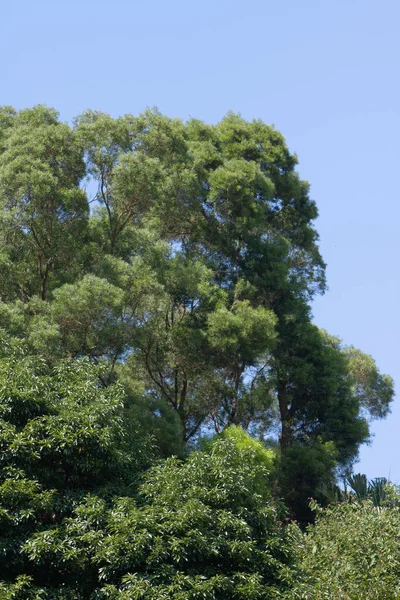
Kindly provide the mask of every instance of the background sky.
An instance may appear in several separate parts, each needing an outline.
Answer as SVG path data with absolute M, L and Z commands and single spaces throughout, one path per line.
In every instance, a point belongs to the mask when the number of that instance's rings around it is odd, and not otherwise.
M 230 109 L 249 119 L 260 118 L 282 131 L 291 150 L 298 154 L 300 175 L 311 183 L 311 195 L 317 202 L 320 213 L 317 225 L 321 238 L 321 249 L 326 262 L 329 291 L 314 303 L 315 323 L 375 357 L 382 371 L 391 374 L 400 386 L 399 348 L 400 240 L 399 166 L 400 122 L 400 0 L 248 0 L 239 2 L 222 0 L 183 1 L 65 0 L 17 0 L 2 3 L 0 27 L 0 104 L 10 104 L 18 109 L 42 102 L 59 110 L 62 120 L 68 121 L 88 107 L 113 114 L 137 113 L 156 105 L 163 113 L 185 119 L 193 116 L 214 124 Z M 400 405 L 396 399 L 391 416 L 373 426 L 375 436 L 372 446 L 363 448 L 357 469 L 370 477 L 387 476 L 400 484 Z

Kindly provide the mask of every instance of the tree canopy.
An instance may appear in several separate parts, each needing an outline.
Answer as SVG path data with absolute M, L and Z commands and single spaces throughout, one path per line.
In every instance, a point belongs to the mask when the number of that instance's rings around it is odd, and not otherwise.
M 370 441 L 370 420 L 387 417 L 394 395 L 393 380 L 380 372 L 372 357 L 318 328 L 312 319 L 311 299 L 326 289 L 325 265 L 318 248 L 317 208 L 281 133 L 259 120 L 247 121 L 232 112 L 215 125 L 167 118 L 156 110 L 115 118 L 97 111 L 86 111 L 71 124 L 62 123 L 55 109 L 39 106 L 18 111 L 10 107 L 0 108 L 0 507 L 2 554 L 0 569 L 5 597 L 126 598 L 275 598 L 289 590 L 295 571 L 291 547 L 300 534 L 283 523 L 294 517 L 304 526 L 315 518 L 308 504 L 311 497 L 323 504 L 338 475 L 350 474 L 361 444 Z
M 0 324 L 9 335 L 28 339 L 33 350 L 47 359 L 84 357 L 107 366 L 103 381 L 135 381 L 136 394 L 163 413 L 173 414 L 185 445 L 212 428 L 218 433 L 232 423 L 268 436 L 279 415 L 283 447 L 310 436 L 336 443 L 340 462 L 354 460 L 359 444 L 368 438 L 367 418 L 386 416 L 393 394 L 392 381 L 379 373 L 373 360 L 318 331 L 311 321 L 309 300 L 325 288 L 324 264 L 318 249 L 318 235 L 314 226 L 318 211 L 296 169 L 297 157 L 290 153 L 280 132 L 260 121 L 249 122 L 230 112 L 218 125 L 208 125 L 195 119 L 185 123 L 153 111 L 116 118 L 94 111 L 85 111 L 71 126 L 61 123 L 55 110 L 40 106 L 18 112 L 6 106 L 1 113 L 0 189 L 2 260 Z

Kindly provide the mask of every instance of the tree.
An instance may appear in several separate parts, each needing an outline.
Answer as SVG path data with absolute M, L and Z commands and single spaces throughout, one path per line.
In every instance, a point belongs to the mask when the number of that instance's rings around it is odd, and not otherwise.
M 324 287 L 323 262 L 319 254 L 313 221 L 317 215 L 315 204 L 308 196 L 308 185 L 300 180 L 295 170 L 297 159 L 289 153 L 281 134 L 259 121 L 249 123 L 230 113 L 218 126 L 209 126 L 194 119 L 187 124 L 162 116 L 156 111 L 148 111 L 138 117 L 126 116 L 115 120 L 104 114 L 88 111 L 76 120 L 76 133 L 85 151 L 89 173 L 99 185 L 96 199 L 101 207 L 92 221 L 96 226 L 96 237 L 101 249 L 130 262 L 135 258 L 132 243 L 137 227 L 149 227 L 170 244 L 171 256 L 181 257 L 179 274 L 184 279 L 184 267 L 190 272 L 199 260 L 209 271 L 214 285 L 224 293 L 225 314 L 219 306 L 218 318 L 238 322 L 239 306 L 260 316 L 262 310 L 271 311 L 273 300 L 280 297 L 284 288 L 296 286 L 299 294 L 310 294 Z M 251 426 L 255 415 L 261 428 L 263 409 L 267 420 L 270 412 L 271 396 L 265 384 L 265 402 L 256 388 L 267 373 L 271 352 L 272 332 L 265 338 L 264 347 L 257 343 L 258 355 L 225 351 L 214 333 L 206 331 L 216 325 L 215 307 L 205 306 L 209 319 L 198 304 L 195 290 L 186 292 L 187 307 L 195 301 L 197 312 L 204 314 L 195 327 L 203 341 L 198 349 L 192 320 L 189 339 L 183 348 L 183 325 L 179 317 L 173 322 L 180 327 L 171 327 L 171 315 L 187 308 L 170 286 L 169 278 L 178 262 L 167 263 L 157 274 L 170 295 L 163 319 L 159 312 L 147 324 L 140 337 L 142 365 L 147 369 L 146 380 L 153 394 L 173 406 L 182 422 L 185 439 L 189 439 L 211 419 L 218 430 L 235 421 Z M 195 346 L 199 364 L 203 355 L 205 366 L 194 375 L 189 343 Z M 139 367 L 140 359 L 136 351 L 131 362 L 136 371 Z M 204 402 L 204 385 L 199 385 L 199 378 L 207 383 L 208 402 Z M 176 350 L 176 332 L 180 338 L 180 351 Z M 213 401 L 217 396 L 223 397 L 223 402 Z M 209 367 L 212 359 L 218 368 Z M 163 344 L 154 341 L 162 336 Z
M 282 460 L 281 483 L 282 492 L 297 518 L 305 521 L 312 517 L 308 504 L 311 496 L 323 502 L 321 490 L 335 481 L 339 469 L 342 474 L 350 471 L 357 457 L 360 444 L 369 441 L 369 420 L 387 415 L 394 393 L 392 378 L 380 374 L 373 359 L 352 348 L 343 347 L 340 339 L 330 336 L 311 323 L 307 305 L 290 295 L 282 307 L 283 318 L 278 309 L 278 341 L 274 356 L 275 362 L 272 370 L 275 380 L 281 425 L 280 446 Z
M 137 498 L 127 497 L 115 498 L 111 509 L 101 498 L 89 495 L 76 508 L 72 517 L 65 520 L 59 528 L 32 535 L 23 549 L 31 565 L 42 572 L 46 569 L 44 588 L 58 587 L 90 598 L 141 598 L 145 599 L 178 598 L 261 599 L 282 597 L 292 583 L 290 569 L 291 559 L 292 528 L 283 529 L 279 524 L 277 507 L 272 503 L 270 474 L 273 458 L 272 453 L 238 429 L 229 429 L 224 438 L 219 438 L 206 450 L 192 453 L 184 464 L 173 457 L 152 468 L 146 475 Z
M 157 434 L 157 446 L 166 454 L 195 447 L 198 438 L 237 424 L 264 440 L 280 436 L 281 465 L 279 473 L 281 492 L 292 498 L 295 490 L 285 474 L 296 473 L 296 486 L 302 487 L 302 510 L 308 512 L 308 496 L 353 464 L 360 445 L 369 439 L 369 420 L 387 415 L 394 392 L 391 378 L 380 373 L 372 358 L 319 330 L 312 322 L 310 300 L 325 289 L 325 266 L 320 254 L 315 223 L 317 208 L 297 170 L 297 157 L 290 152 L 281 133 L 260 121 L 248 122 L 231 112 L 217 125 L 171 119 L 154 110 L 115 119 L 100 112 L 86 111 L 70 126 L 60 123 L 56 112 L 41 106 L 18 112 L 7 106 L 0 111 L 0 236 L 3 243 L 0 255 L 0 325 L 11 338 L 26 339 L 30 352 L 44 357 L 50 367 L 62 358 L 87 358 L 101 369 L 101 384 L 105 387 L 119 381 L 128 389 L 131 414 L 141 415 Z M 95 190 L 90 214 L 83 184 Z
M 156 394 L 164 396 L 176 409 L 184 422 L 190 417 L 193 422 L 185 434 L 186 440 L 196 434 L 201 426 L 210 422 L 219 430 L 233 422 L 239 422 L 247 427 L 257 427 L 271 415 L 271 383 L 265 383 L 271 362 L 274 334 L 271 327 L 268 336 L 254 344 L 240 345 L 244 331 L 229 341 L 221 338 L 223 319 L 226 332 L 236 324 L 254 321 L 254 331 L 263 331 L 256 324 L 262 313 L 273 323 L 272 304 L 286 289 L 295 287 L 298 294 L 312 294 L 315 289 L 324 287 L 323 264 L 316 245 L 317 235 L 311 223 L 317 215 L 315 204 L 309 199 L 307 183 L 301 182 L 295 172 L 296 158 L 290 155 L 281 135 L 260 122 L 248 123 L 236 115 L 228 115 L 218 126 L 210 127 L 198 121 L 190 121 L 185 128 L 158 115 L 147 113 L 147 127 L 137 134 L 138 147 L 145 148 L 162 163 L 166 170 L 185 164 L 187 181 L 180 180 L 180 192 L 170 196 L 175 199 L 175 207 L 170 211 L 180 219 L 180 229 L 169 228 L 168 239 L 189 270 L 194 262 L 201 261 L 210 271 L 214 285 L 224 293 L 224 304 L 210 311 L 207 319 L 200 321 L 202 345 L 198 348 L 193 332 L 178 361 L 169 364 L 158 344 L 153 344 L 156 354 L 145 351 L 145 363 Z M 192 355 L 189 345 L 195 346 L 198 365 L 204 360 L 206 368 L 201 371 L 201 381 L 207 381 L 208 402 L 204 403 L 203 387 L 187 375 L 194 370 L 187 361 Z M 186 415 L 177 399 L 173 373 L 178 371 L 184 397 L 194 396 L 194 402 L 186 403 Z M 169 224 L 172 218 L 163 212 L 170 204 L 161 195 L 149 213 L 163 216 Z M 167 326 L 160 333 L 168 347 L 174 348 L 173 334 L 178 328 Z M 179 312 L 183 307 L 172 291 L 171 303 Z M 170 139 L 169 153 L 165 155 L 164 148 L 169 135 Z M 163 182 L 171 178 L 164 170 Z M 167 310 L 164 321 L 170 321 Z M 188 307 L 193 298 L 187 297 Z M 217 322 L 221 332 L 216 334 Z M 261 382 L 265 393 L 260 393 Z

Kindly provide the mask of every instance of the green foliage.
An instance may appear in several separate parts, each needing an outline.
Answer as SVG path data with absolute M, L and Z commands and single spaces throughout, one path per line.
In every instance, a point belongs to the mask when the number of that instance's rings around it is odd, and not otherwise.
M 393 395 L 392 379 L 380 374 L 372 358 L 325 336 L 311 324 L 308 300 L 325 287 L 324 264 L 318 250 L 318 236 L 313 224 L 318 211 L 296 169 L 297 158 L 290 153 L 281 134 L 260 121 L 248 122 L 232 112 L 212 127 L 194 119 L 187 123 L 165 117 L 156 110 L 117 118 L 95 111 L 85 111 L 71 127 L 60 122 L 55 110 L 39 106 L 18 112 L 9 107 L 2 108 L 0 123 L 0 237 L 3 246 L 0 255 L 0 325 L 10 337 L 26 340 L 31 351 L 44 357 L 50 365 L 62 357 L 87 357 L 103 366 L 102 385 L 121 379 L 132 390 L 130 407 L 157 431 L 158 444 L 167 454 L 195 441 L 197 436 L 213 428 L 217 433 L 234 423 L 267 438 L 281 428 L 281 452 L 294 443 L 335 442 L 338 463 L 348 466 L 356 458 L 358 446 L 369 437 L 368 419 L 387 415 Z M 95 190 L 91 214 L 82 185 Z M 162 444 L 162 431 L 171 431 Z
M 125 325 L 128 317 L 124 313 L 124 294 L 123 289 L 93 275 L 86 275 L 84 278 L 73 284 L 66 284 L 53 292 L 52 315 L 59 328 L 63 345 L 71 356 L 82 356 L 97 357 L 114 353 L 120 354 L 126 345 Z
M 0 498 L 1 544 L 0 577 L 6 581 L 25 574 L 35 576 L 20 549 L 34 532 L 41 531 L 47 536 L 69 515 L 78 501 L 90 490 L 107 497 L 128 488 L 150 457 L 149 438 L 132 427 L 133 423 L 124 417 L 125 410 L 122 390 L 115 386 L 104 389 L 99 386 L 98 370 L 86 360 L 61 362 L 51 370 L 43 359 L 24 356 L 24 349 L 20 347 L 18 352 L 9 350 L 7 358 L 0 359 Z
M 62 277 L 67 268 L 72 275 L 77 269 L 77 252 L 84 241 L 88 212 L 86 194 L 78 186 L 85 172 L 85 164 L 73 132 L 68 126 L 58 122 L 56 111 L 40 106 L 15 113 L 3 132 L 4 149 L 0 154 L 0 234 L 4 255 L 14 265 L 1 292 L 2 299 L 27 298 L 39 293 L 44 300 L 50 283 L 56 284 L 55 274 Z
M 237 301 L 233 306 L 231 311 L 224 307 L 210 314 L 208 320 L 208 334 L 212 348 L 219 349 L 223 355 L 236 356 L 238 361 L 247 360 L 250 364 L 269 350 L 275 338 L 274 328 L 276 321 L 275 314 L 261 307 L 251 308 L 249 301 Z
M 38 569 L 48 566 L 48 582 L 58 580 L 60 585 L 73 584 L 93 598 L 171 598 L 262 599 L 281 597 L 293 580 L 289 567 L 292 561 L 291 542 L 296 530 L 281 528 L 277 512 L 271 500 L 270 486 L 266 485 L 273 455 L 238 429 L 233 429 L 212 444 L 208 451 L 192 453 L 184 464 L 173 457 L 153 467 L 146 475 L 137 502 L 131 498 L 116 498 L 110 510 L 105 502 L 94 496 L 88 496 L 75 510 L 73 517 L 65 520 L 59 529 L 39 533 L 27 540 L 23 552 Z
M 324 502 L 320 491 L 335 484 L 337 470 L 348 473 L 357 457 L 360 444 L 369 440 L 368 412 L 366 406 L 357 390 L 363 386 L 349 366 L 347 349 L 342 347 L 339 339 L 334 338 L 310 323 L 305 305 L 297 300 L 292 304 L 288 303 L 279 308 L 284 312 L 278 323 L 278 343 L 276 348 L 274 369 L 282 427 L 281 446 L 281 491 L 294 516 L 303 521 L 311 518 L 307 500 L 312 497 Z M 384 392 L 378 401 L 386 404 Z M 379 373 L 374 362 L 375 374 Z
M 322 504 L 327 504 L 327 500 L 325 490 L 331 488 L 336 480 L 337 453 L 333 442 L 323 443 L 320 439 L 307 444 L 295 442 L 289 447 L 281 458 L 278 468 L 278 479 L 280 487 L 280 492 L 291 512 L 302 525 L 306 524 L 313 520 L 313 515 L 309 505 L 311 499 L 317 500 Z
M 355 474 L 347 478 L 347 482 L 356 495 L 359 500 L 365 500 L 368 495 L 368 483 L 367 478 L 365 474 Z
M 303 581 L 297 588 L 293 598 L 305 598 L 319 600 L 336 598 L 346 600 L 357 600 L 361 598 L 368 600 L 399 597 L 400 591 L 398 574 L 400 566 L 399 535 L 399 512 L 397 492 L 392 492 L 392 501 L 381 507 L 375 507 L 369 500 L 358 503 L 343 503 L 325 510 L 318 509 L 316 525 L 310 528 L 301 546 L 300 554 L 305 575 Z
M 368 482 L 367 478 L 365 474 L 355 474 L 350 476 L 345 480 L 345 484 L 350 486 L 351 490 L 359 501 L 363 501 L 369 498 L 375 506 L 380 506 L 384 504 L 388 496 L 388 482 L 386 478 L 376 478 Z
M 250 436 L 241 428 L 234 425 L 232 425 L 221 434 L 222 439 L 227 440 L 233 444 L 243 459 L 249 459 L 256 464 L 261 465 L 270 473 L 273 469 L 273 464 L 275 460 L 275 454 L 271 449 L 267 449 L 263 443 Z
M 390 406 L 394 393 L 394 385 L 391 377 L 380 373 L 375 362 L 372 357 L 361 352 L 353 347 L 345 347 L 344 352 L 348 360 L 349 368 L 349 376 L 351 377 L 354 391 L 359 399 L 361 405 L 372 417 L 379 418 L 387 416 L 390 411 Z
M 0 596 L 7 598 L 175 598 L 276 598 L 286 593 L 296 577 L 289 546 L 302 543 L 298 530 L 282 525 L 278 497 L 283 497 L 292 516 L 306 523 L 313 518 L 308 505 L 311 496 L 326 504 L 338 473 L 349 473 L 361 444 L 369 439 L 369 421 L 387 416 L 394 393 L 392 378 L 380 373 L 373 359 L 323 332 L 312 323 L 310 300 L 325 289 L 325 273 L 314 224 L 318 210 L 281 134 L 261 121 L 248 122 L 231 112 L 216 125 L 167 118 L 155 110 L 115 119 L 97 111 L 86 111 L 70 126 L 60 122 L 56 110 L 38 106 L 28 110 L 0 109 L 0 558 Z M 388 492 L 382 480 L 367 485 L 366 495 L 383 507 Z M 169 457 L 143 474 L 154 457 Z M 274 452 L 265 449 L 265 440 L 273 444 Z M 85 189 L 96 191 L 88 201 Z

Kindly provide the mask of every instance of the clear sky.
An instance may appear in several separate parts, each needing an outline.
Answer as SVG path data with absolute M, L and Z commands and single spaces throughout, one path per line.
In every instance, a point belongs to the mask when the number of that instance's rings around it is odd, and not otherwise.
M 157 106 L 164 114 L 184 118 L 194 117 L 216 123 L 229 109 L 241 113 L 246 119 L 259 118 L 278 127 L 299 157 L 301 175 L 311 183 L 312 196 L 317 202 L 321 214 L 317 224 L 323 255 L 328 265 L 329 292 L 314 303 L 315 323 L 375 357 L 382 371 L 390 373 L 400 385 L 399 349 L 400 323 L 398 312 L 400 289 L 399 265 L 400 217 L 399 189 L 400 91 L 400 4 L 398 0 L 328 0 L 167 1 L 15 0 L 2 4 L 0 27 L 0 104 L 11 104 L 17 109 L 42 103 L 58 108 L 63 120 L 69 120 L 88 107 L 113 114 L 138 113 L 149 106 Z M 356 468 L 370 477 L 387 476 L 400 483 L 400 405 L 396 400 L 390 418 L 373 426 L 375 438 L 371 447 L 361 449 L 361 461 Z

